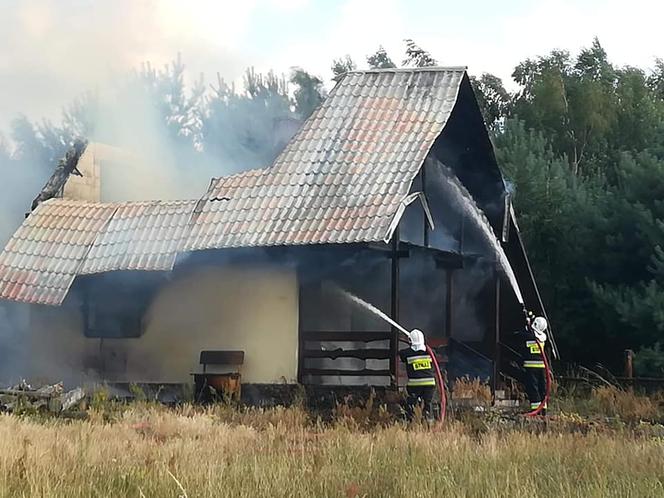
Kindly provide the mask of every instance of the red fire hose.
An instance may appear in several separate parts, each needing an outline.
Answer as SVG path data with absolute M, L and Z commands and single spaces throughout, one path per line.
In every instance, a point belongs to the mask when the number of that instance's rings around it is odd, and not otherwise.
M 445 419 L 446 407 L 446 397 L 445 388 L 442 375 L 434 352 L 428 345 L 425 345 L 428 353 L 431 357 L 433 362 L 436 376 L 436 382 L 438 386 L 439 393 L 441 401 L 439 420 L 440 423 L 443 423 Z
M 542 343 L 537 339 L 537 343 L 544 363 L 545 369 L 546 390 L 544 399 L 535 410 L 534 410 L 524 415 L 529 417 L 536 416 L 548 405 L 550 395 L 551 383 L 551 372 L 549 364 Z

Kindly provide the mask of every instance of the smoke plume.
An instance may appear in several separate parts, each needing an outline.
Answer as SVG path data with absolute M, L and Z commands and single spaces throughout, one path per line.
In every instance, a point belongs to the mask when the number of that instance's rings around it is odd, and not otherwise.
M 0 2 L 0 27 L 5 47 L 0 58 L 0 166 L 0 247 L 4 245 L 20 223 L 59 159 L 74 138 L 80 136 L 124 151 L 126 160 L 101 164 L 102 200 L 196 199 L 203 195 L 211 177 L 268 165 L 284 142 L 272 140 L 277 120 L 294 116 L 284 78 L 246 73 L 244 84 L 225 83 L 241 80 L 247 58 L 238 42 L 254 1 L 235 4 L 202 0 L 194 9 L 189 3 L 172 0 L 140 2 L 121 0 L 110 2 L 79 2 L 71 0 L 17 1 Z M 3 380 L 20 369 L 21 361 L 8 362 L 30 342 L 36 348 L 40 342 L 29 340 L 26 307 L 5 301 L 0 304 L 0 362 Z M 202 73 L 221 75 L 213 88 L 203 79 Z M 65 366 L 53 365 L 53 371 L 65 373 Z

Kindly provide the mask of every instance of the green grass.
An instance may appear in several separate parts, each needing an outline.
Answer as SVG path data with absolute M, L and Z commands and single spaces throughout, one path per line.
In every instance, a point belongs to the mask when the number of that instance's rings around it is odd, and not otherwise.
M 188 406 L 172 409 L 145 404 L 122 408 L 114 407 L 112 414 L 93 409 L 87 420 L 44 419 L 31 416 L 0 416 L 0 496 L 87 497 L 93 496 L 200 497 L 241 497 L 398 496 L 529 497 L 630 497 L 664 496 L 664 439 L 655 426 L 643 424 L 628 428 L 580 425 L 578 417 L 565 415 L 545 426 L 540 423 L 516 423 L 506 426 L 499 420 L 452 421 L 443 428 L 385 424 L 366 430 L 348 418 L 329 425 L 314 421 L 300 408 L 265 410 L 235 410 L 221 406 L 205 409 Z

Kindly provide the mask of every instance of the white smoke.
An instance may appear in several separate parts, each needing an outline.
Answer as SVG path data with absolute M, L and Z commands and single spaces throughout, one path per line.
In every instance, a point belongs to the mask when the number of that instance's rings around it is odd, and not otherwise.
M 235 171 L 243 166 L 213 160 L 186 144 L 190 136 L 179 136 L 164 119 L 165 107 L 177 107 L 179 103 L 170 101 L 156 102 L 142 86 L 131 79 L 131 71 L 148 61 L 159 71 L 180 53 L 187 66 L 183 81 L 188 98 L 201 73 L 212 75 L 219 73 L 228 81 L 238 81 L 252 61 L 244 51 L 243 39 L 251 13 L 259 1 L 225 2 L 201 0 L 194 4 L 177 0 L 145 1 L 124 0 L 84 2 L 75 0 L 10 0 L 0 2 L 0 30 L 3 42 L 0 47 L 0 138 L 6 145 L 0 149 L 0 241 L 2 247 L 22 221 L 32 201 L 52 172 L 57 158 L 49 162 L 26 155 L 18 162 L 22 151 L 15 150 L 16 144 L 7 141 L 11 121 L 22 114 L 35 124 L 45 118 L 59 126 L 64 106 L 89 93 L 91 105 L 86 116 L 94 132 L 84 137 L 130 152 L 134 160 L 102 165 L 102 201 L 153 199 L 195 199 L 203 195 L 211 177 Z M 28 338 L 25 307 L 5 302 L 0 304 L 0 364 L 13 373 L 18 365 L 7 362 Z M 197 127 L 197 116 L 186 116 Z
M 0 81 L 4 82 L 0 97 L 0 130 L 15 115 L 22 113 L 35 120 L 42 117 L 57 118 L 62 106 L 78 95 L 102 85 L 115 75 L 148 60 L 158 67 L 170 61 L 178 52 L 182 52 L 194 75 L 221 71 L 228 79 L 240 78 L 247 59 L 241 48 L 241 39 L 255 2 L 219 2 L 204 0 L 196 2 L 195 9 L 190 3 L 171 0 L 155 1 L 122 0 L 85 2 L 70 0 L 11 0 L 0 3 L 0 31 L 3 41 L 0 51 Z

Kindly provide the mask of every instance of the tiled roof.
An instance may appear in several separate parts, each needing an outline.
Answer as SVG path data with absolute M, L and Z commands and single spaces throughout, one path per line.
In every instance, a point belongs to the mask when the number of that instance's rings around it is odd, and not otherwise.
M 188 232 L 188 223 L 196 201 L 153 201 L 151 202 L 135 202 L 118 204 L 114 214 L 94 242 L 81 267 L 79 274 L 90 274 L 118 270 L 172 270 L 178 252 L 182 249 L 183 243 Z
M 12 237 L 0 257 L 0 298 L 34 303 L 59 305 L 63 301 L 75 277 L 79 275 L 115 270 L 172 270 L 177 252 L 181 249 L 190 216 L 196 201 L 163 201 L 104 204 L 58 199 L 52 199 L 39 205 Z
M 186 245 L 187 250 L 232 247 L 379 241 L 389 237 L 390 223 L 410 187 L 433 143 L 443 129 L 456 102 L 458 91 L 466 71 L 462 68 L 422 68 L 350 72 L 342 79 L 289 143 L 270 169 L 253 171 L 214 180 L 194 215 L 192 231 Z
M 442 131 L 454 107 L 466 70 L 459 68 L 423 68 L 350 72 L 342 79 L 289 143 L 270 169 L 249 171 L 228 177 L 214 179 L 205 195 L 198 201 L 162 201 L 101 204 L 53 199 L 41 204 L 15 233 L 0 257 L 0 298 L 36 303 L 61 304 L 75 276 L 115 270 L 170 270 L 179 252 L 216 248 L 379 241 L 388 239 L 400 213 L 399 206 L 409 193 L 412 183 L 435 140 Z
M 0 298 L 34 303 L 51 304 L 60 304 L 66 295 L 68 290 L 93 242 L 115 211 L 116 206 L 107 204 L 97 204 L 60 200 L 50 200 L 39 205 L 12 237 L 0 256 Z

